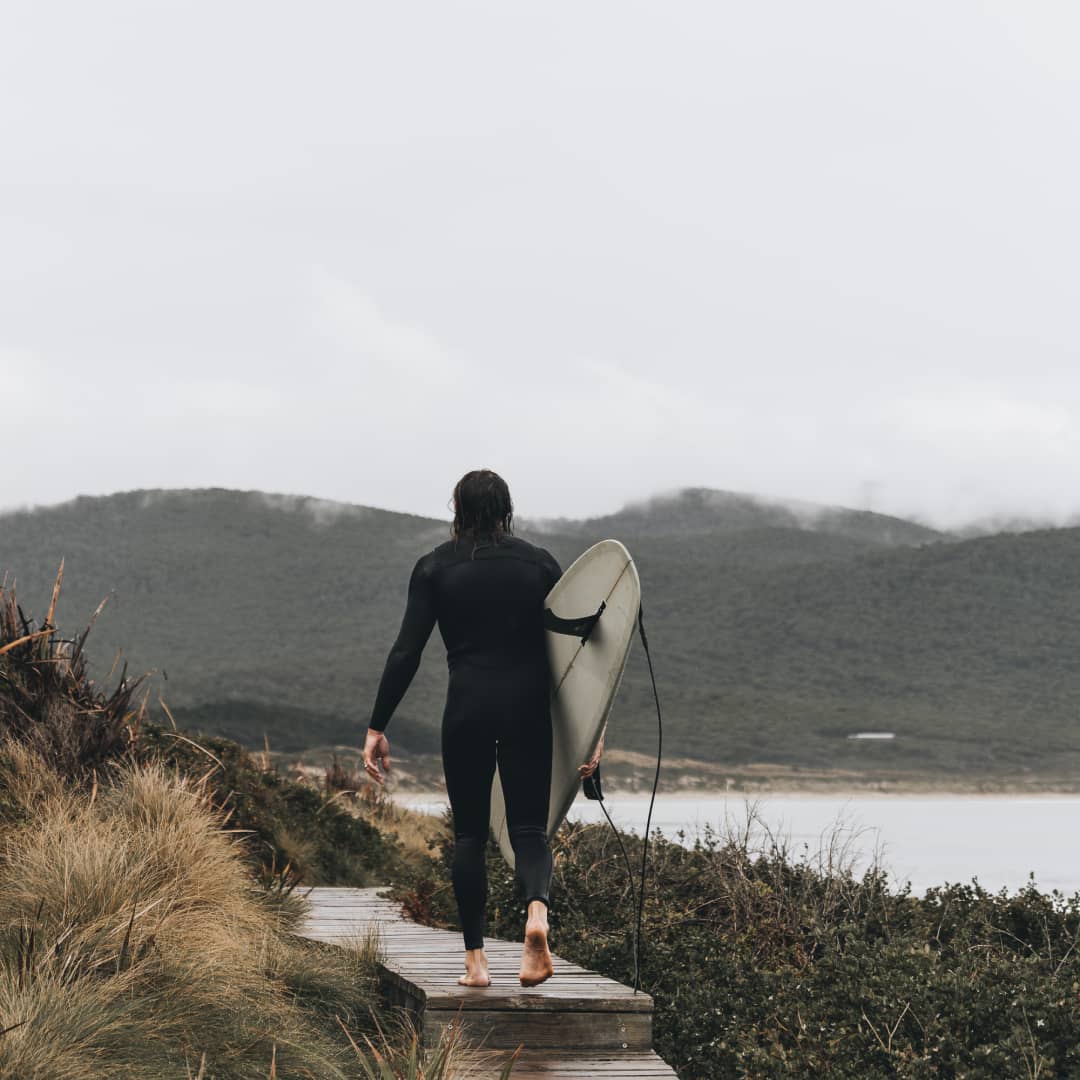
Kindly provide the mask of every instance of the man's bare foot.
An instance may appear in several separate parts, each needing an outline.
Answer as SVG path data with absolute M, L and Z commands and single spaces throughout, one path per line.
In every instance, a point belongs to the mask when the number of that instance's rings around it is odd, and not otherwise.
M 547 909 L 542 901 L 531 901 L 529 906 L 521 968 L 519 978 L 521 984 L 526 987 L 538 985 L 553 975 L 553 967 L 547 939 L 548 932 Z
M 480 949 L 466 950 L 465 958 L 466 974 L 458 978 L 458 983 L 463 986 L 482 987 L 488 987 L 491 981 L 489 976 L 487 960 L 484 950 Z

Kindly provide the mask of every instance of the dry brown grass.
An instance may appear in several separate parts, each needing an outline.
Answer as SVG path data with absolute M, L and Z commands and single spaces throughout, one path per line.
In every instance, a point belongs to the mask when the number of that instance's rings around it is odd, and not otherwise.
M 400 843 L 406 853 L 427 858 L 449 839 L 448 826 L 442 817 L 411 810 L 394 801 L 392 793 L 368 780 L 360 790 L 355 811 L 382 832 Z
M 253 875 L 246 846 L 267 840 L 257 829 L 229 827 L 230 816 L 216 800 L 228 798 L 214 772 L 224 766 L 196 744 L 183 770 L 134 752 L 144 722 L 143 709 L 132 704 L 135 683 L 121 675 L 118 689 L 106 695 L 86 678 L 83 641 L 62 639 L 52 621 L 62 570 L 40 631 L 23 614 L 7 584 L 0 585 L 0 1080 L 231 1080 L 357 1078 L 372 1075 L 440 1080 L 466 1074 L 472 1059 L 460 1043 L 419 1054 L 407 1029 L 386 1040 L 377 1026 L 378 975 L 376 942 L 368 936 L 333 948 L 291 934 L 304 903 L 290 891 L 298 866 L 316 861 L 315 841 L 281 823 L 278 846 L 290 862 L 265 888 Z
M 402 808 L 394 821 L 379 827 L 399 842 L 405 851 L 420 856 L 430 856 L 449 839 L 448 829 L 442 818 L 429 814 Z
M 114 764 L 91 789 L 68 787 L 33 748 L 10 739 L 0 744 L 0 1080 L 129 1080 L 133 1078 L 388 1078 L 439 1080 L 474 1075 L 484 1058 L 453 1036 L 426 1053 L 418 1049 L 414 1033 L 403 1019 L 376 1018 L 378 940 L 366 934 L 337 948 L 304 941 L 289 934 L 298 907 L 260 890 L 242 859 L 243 834 L 232 833 L 200 781 L 168 772 L 162 765 Z
M 347 812 L 371 824 L 384 835 L 400 843 L 406 855 L 428 858 L 447 840 L 449 833 L 445 821 L 437 816 L 408 809 L 395 800 L 393 784 L 378 785 L 362 773 L 341 762 L 335 753 L 328 765 L 318 768 L 311 766 L 293 766 L 293 772 L 298 781 L 314 788 L 321 788 Z M 304 854 L 299 850 L 295 861 L 299 866 Z
M 266 902 L 241 860 L 238 835 L 229 833 L 198 781 L 168 775 L 161 766 L 120 766 L 91 793 L 66 789 L 34 750 L 10 742 L 0 748 L 7 814 L 0 828 L 0 1035 L 0 1078 L 185 1077 L 204 1062 L 204 1077 L 268 1077 L 272 1061 L 278 1076 L 342 1077 L 358 1075 L 352 1050 L 339 1030 L 315 1023 L 307 1002 L 316 997 L 315 1013 L 331 1008 L 359 1033 L 375 985 L 371 955 L 342 949 L 315 958 L 313 948 L 289 936 L 275 906 Z
M 520 1045 L 515 1051 L 483 1049 L 482 1042 L 478 1045 L 468 1042 L 458 1022 L 444 1028 L 438 1044 L 425 1050 L 421 1048 L 419 1033 L 407 1013 L 396 1016 L 389 1032 L 380 1028 L 376 1036 L 364 1036 L 362 1045 L 355 1040 L 350 1040 L 366 1080 L 491 1080 L 498 1069 L 499 1080 L 508 1080 L 522 1049 Z
M 14 587 L 0 582 L 0 734 L 11 734 L 32 746 L 64 776 L 78 776 L 122 754 L 134 744 L 146 702 L 134 702 L 144 678 L 127 679 L 125 665 L 115 689 L 106 694 L 88 679 L 84 646 L 91 627 L 105 604 L 104 599 L 80 635 L 73 639 L 62 638 L 53 620 L 64 572 L 61 562 L 47 613 L 40 627 L 27 617 L 18 603 Z

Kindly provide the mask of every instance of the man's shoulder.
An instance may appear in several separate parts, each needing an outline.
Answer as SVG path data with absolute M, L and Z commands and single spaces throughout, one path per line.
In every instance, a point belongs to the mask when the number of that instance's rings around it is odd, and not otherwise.
M 515 545 L 514 551 L 523 558 L 541 565 L 549 569 L 553 568 L 558 569 L 558 562 L 547 549 L 516 536 L 512 536 L 504 539 L 503 543 L 511 543 Z
M 430 570 L 451 558 L 455 555 L 457 545 L 454 540 L 450 539 L 438 545 L 419 557 L 416 564 L 420 569 Z
M 549 557 L 549 553 L 543 548 L 519 536 L 512 535 L 501 538 L 500 544 L 504 544 L 511 550 L 528 557 L 539 558 Z
M 419 569 L 429 571 L 443 565 L 475 557 L 484 559 L 501 556 L 517 557 L 526 561 L 548 565 L 554 561 L 550 552 L 536 544 L 515 535 L 503 535 L 494 544 L 486 543 L 481 548 L 475 548 L 469 542 L 452 539 L 447 540 L 420 557 L 417 563 Z

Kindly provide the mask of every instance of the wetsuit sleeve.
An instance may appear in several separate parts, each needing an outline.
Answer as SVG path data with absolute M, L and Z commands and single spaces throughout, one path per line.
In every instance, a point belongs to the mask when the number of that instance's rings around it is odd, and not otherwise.
M 378 689 L 369 727 L 378 731 L 383 731 L 408 688 L 418 668 L 422 653 L 436 621 L 436 613 L 432 587 L 425 559 L 420 559 L 414 567 L 409 584 L 406 609 L 397 638 L 388 656 Z

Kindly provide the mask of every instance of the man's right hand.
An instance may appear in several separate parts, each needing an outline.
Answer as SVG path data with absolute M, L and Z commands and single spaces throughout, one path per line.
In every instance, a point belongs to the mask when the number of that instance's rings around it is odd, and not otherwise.
M 379 767 L 380 763 L 384 772 L 389 772 L 390 768 L 389 745 L 387 738 L 383 732 L 368 728 L 363 753 L 363 764 L 368 775 L 381 784 L 385 781 Z
M 579 779 L 583 780 L 595 773 L 602 756 L 604 745 L 604 738 L 606 734 L 606 721 L 600 736 L 598 743 L 592 756 L 588 762 L 584 763 L 578 767 L 578 773 Z

